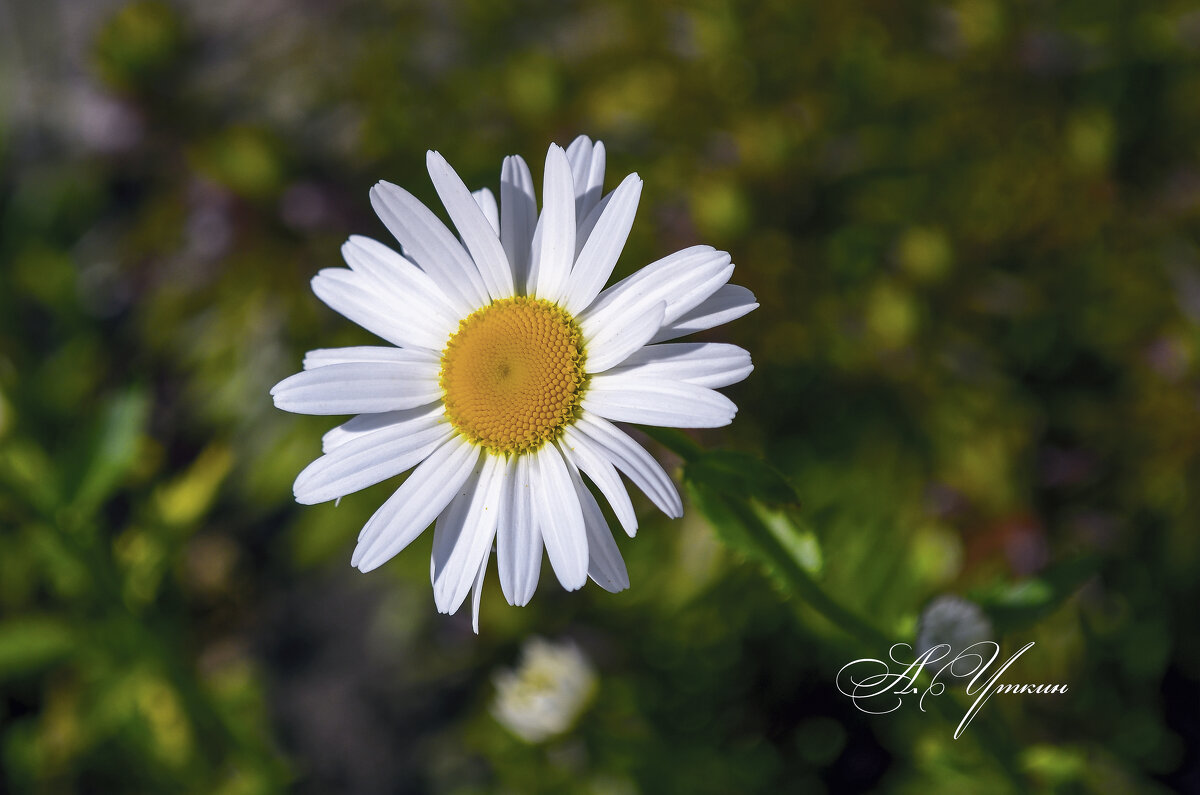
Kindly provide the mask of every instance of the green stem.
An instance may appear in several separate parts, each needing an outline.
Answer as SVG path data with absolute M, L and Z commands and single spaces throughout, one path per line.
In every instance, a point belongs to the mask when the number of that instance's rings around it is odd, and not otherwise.
M 793 592 L 802 598 L 807 605 L 832 624 L 851 636 L 873 654 L 891 648 L 894 642 L 873 625 L 829 596 L 800 564 L 790 554 L 744 499 L 725 499 L 725 506 L 743 525 L 763 556 L 770 560 L 774 569 L 782 574 Z M 1017 756 L 998 717 L 989 715 L 977 717 L 970 730 L 976 734 L 977 744 L 993 757 L 1015 791 L 1022 791 L 1026 784 L 1017 761 Z M 956 726 L 968 707 L 956 696 L 935 700 L 948 726 Z M 922 673 L 927 687 L 930 683 L 928 674 Z
M 829 596 L 788 551 L 780 541 L 752 510 L 746 500 L 726 497 L 722 501 L 725 507 L 743 525 L 763 562 L 770 564 L 784 576 L 790 588 L 812 608 L 832 624 L 871 648 L 887 647 L 890 643 L 886 635 Z M 649 427 L 643 429 L 649 436 L 688 462 L 693 462 L 708 452 L 688 435 L 676 429 Z
M 741 523 L 760 552 L 760 556 L 771 563 L 775 569 L 783 575 L 792 591 L 810 607 L 833 625 L 871 649 L 888 648 L 892 642 L 884 633 L 827 594 L 811 576 L 784 547 L 744 500 L 725 499 L 726 507 Z
M 742 541 L 759 561 L 782 578 L 789 589 L 822 618 L 851 637 L 871 654 L 885 653 L 895 641 L 857 613 L 845 607 L 826 592 L 796 558 L 781 538 L 766 525 L 751 504 L 749 496 L 707 489 L 705 499 L 719 501 L 719 509 L 743 529 Z M 996 716 L 979 716 L 971 727 L 978 745 L 992 756 L 1014 791 L 1022 791 L 1027 784 L 1019 766 L 1017 756 L 1001 720 Z M 708 453 L 686 434 L 675 429 L 645 429 L 651 437 L 691 464 Z M 956 726 L 967 708 L 959 697 L 948 694 L 950 698 L 936 699 L 937 711 L 949 726 Z M 922 677 L 929 686 L 928 673 Z

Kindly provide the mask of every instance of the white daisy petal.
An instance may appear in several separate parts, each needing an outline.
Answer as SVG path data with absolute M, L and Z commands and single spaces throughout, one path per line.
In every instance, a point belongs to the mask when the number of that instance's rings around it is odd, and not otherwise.
M 294 484 L 295 499 L 302 504 L 316 504 L 347 495 L 406 471 L 422 461 L 453 434 L 453 428 L 437 413 L 427 412 L 420 417 L 393 424 L 350 440 L 313 462 L 300 473 Z
M 587 534 L 589 557 L 588 576 L 601 587 L 607 591 L 616 593 L 629 588 L 629 580 L 625 564 L 602 512 L 597 502 L 580 477 L 577 471 L 572 469 L 571 474 L 576 493 L 581 505 Z
M 427 155 L 427 168 L 436 190 L 480 273 L 492 299 L 501 299 L 513 295 L 512 272 L 506 255 L 495 230 L 459 176 L 440 153 L 431 150 Z
M 524 295 L 528 290 L 531 249 L 537 217 L 536 200 L 533 181 L 528 166 L 519 155 L 504 158 L 501 175 L 501 217 L 500 232 L 501 240 L 512 269 L 516 291 Z
M 459 437 L 453 437 L 437 449 L 409 475 L 407 479 L 370 519 L 360 535 L 351 563 L 364 572 L 377 568 L 412 542 L 446 507 L 472 472 L 480 455 L 479 449 Z
M 431 581 L 435 581 L 439 572 L 443 570 L 455 548 L 467 519 L 473 497 L 478 491 L 478 487 L 484 464 L 484 456 L 480 456 L 476 461 L 473 469 L 469 476 L 459 487 L 457 492 L 435 521 L 430 563 Z M 439 612 L 446 612 L 438 595 L 435 589 L 435 602 Z
M 639 313 L 614 319 L 607 325 L 591 322 L 580 323 L 587 349 L 586 369 L 590 373 L 601 373 L 621 363 L 636 351 L 646 345 L 662 326 L 666 305 L 663 301 L 637 309 Z
M 613 199 L 615 191 L 607 194 L 594 205 L 587 215 L 579 222 L 576 237 L 576 259 L 586 244 L 592 236 L 593 231 L 606 210 L 609 202 Z
M 512 473 L 507 483 L 497 534 L 497 558 L 502 590 L 509 604 L 519 606 L 526 605 L 536 590 L 540 575 L 543 546 L 542 536 L 537 527 L 533 503 L 533 479 L 531 471 L 532 456 L 524 455 L 511 462 Z
M 737 406 L 722 394 L 711 389 L 684 382 L 625 374 L 602 373 L 593 377 L 582 403 L 582 407 L 610 420 L 668 427 L 691 428 L 721 427 L 730 423 L 737 412 Z
M 472 192 L 472 197 L 492 227 L 496 235 L 500 236 L 500 223 L 499 208 L 494 195 L 490 189 L 483 188 Z
M 581 507 L 573 489 L 566 465 L 556 446 L 547 443 L 533 454 L 533 501 L 535 514 L 551 564 L 562 586 L 567 590 L 575 590 L 586 584 L 588 563 L 587 539 Z
M 414 332 L 424 332 L 428 337 L 426 346 L 439 351 L 450 332 L 457 326 L 458 316 L 451 302 L 433 280 L 415 264 L 387 246 L 364 236 L 352 235 L 342 247 L 343 257 L 352 270 L 367 277 L 384 290 L 389 312 L 400 317 Z
M 572 314 L 578 314 L 592 303 L 611 275 L 620 254 L 627 240 L 636 212 L 641 193 L 642 181 L 637 174 L 630 174 L 615 190 L 577 256 L 563 306 Z
M 657 343 L 718 326 L 744 316 L 759 306 L 752 292 L 744 287 L 737 285 L 725 284 L 704 301 L 663 328 L 651 341 Z
M 542 248 L 542 235 L 544 216 L 539 216 L 536 221 L 532 236 L 526 280 L 526 294 L 533 296 L 536 292 Z
M 730 344 L 714 343 L 673 343 L 644 346 L 622 361 L 620 366 L 608 371 L 609 375 L 624 375 L 676 380 L 714 389 L 739 382 L 747 377 L 753 370 L 750 354 L 742 348 Z
M 562 439 L 559 443 L 560 449 L 568 461 L 586 474 L 605 496 L 626 533 L 631 537 L 635 537 L 638 525 L 635 511 L 628 493 L 613 465 L 605 454 L 603 449 L 575 428 L 568 426 L 564 430 Z
M 577 186 L 582 186 L 590 169 L 590 164 L 593 148 L 593 142 L 589 136 L 580 134 L 565 148 L 566 156 L 571 166 L 573 179 Z
M 439 541 L 437 535 L 442 532 L 443 524 L 440 518 L 435 529 L 435 552 L 433 557 L 432 574 L 435 601 L 440 612 L 455 613 L 476 581 L 481 565 L 489 553 L 496 533 L 500 499 L 506 482 L 505 478 L 506 466 L 503 458 L 485 455 L 481 460 L 478 479 L 467 498 L 469 506 L 455 535 L 449 555 L 438 555 Z
M 306 353 L 302 365 L 304 371 L 334 364 L 378 362 L 424 364 L 437 364 L 440 358 L 430 351 L 417 348 L 401 348 L 377 346 L 355 346 L 349 347 L 312 350 Z
M 577 196 L 581 195 L 583 199 L 582 203 L 577 204 L 577 217 L 585 217 L 600 199 L 602 192 L 606 166 L 606 150 L 604 144 L 600 141 L 596 141 L 593 150 L 592 158 L 586 181 L 586 187 L 581 191 L 577 188 Z
M 658 462 L 643 448 L 625 433 L 607 420 L 585 409 L 574 427 L 601 451 L 620 470 L 661 510 L 670 518 L 682 517 L 682 502 L 674 484 Z
M 597 141 L 593 144 L 589 137 L 582 135 L 577 137 L 567 149 L 566 154 L 571 166 L 576 198 L 576 217 L 580 219 L 587 217 L 601 196 L 606 163 L 606 151 L 602 142 Z
M 412 409 L 358 415 L 326 432 L 322 438 L 322 452 L 328 453 L 350 441 L 393 425 L 415 420 L 422 420 L 425 416 L 440 417 L 444 414 L 444 405 L 440 401 Z
M 432 402 L 441 396 L 437 363 L 359 362 L 328 365 L 296 374 L 276 384 L 271 393 L 278 408 L 292 412 L 319 415 L 370 413 L 412 408 Z
M 405 347 L 423 347 L 434 349 L 436 334 L 433 329 L 423 329 L 406 319 L 405 315 L 389 306 L 389 299 L 381 289 L 363 275 L 343 267 L 322 269 L 312 280 L 311 285 L 314 292 L 325 304 L 348 319 L 392 344 Z
M 486 284 L 480 272 L 461 244 L 429 209 L 404 189 L 382 180 L 372 188 L 370 194 L 372 206 L 383 222 L 400 243 L 404 250 L 441 289 L 460 317 L 487 303 L 489 296 Z
M 478 575 L 472 588 L 472 627 L 473 631 L 477 636 L 479 633 L 479 616 L 481 604 L 482 591 L 484 586 L 488 564 L 490 559 L 490 548 L 485 555 L 479 569 Z
M 694 246 L 659 260 L 643 268 L 600 294 L 592 305 L 580 315 L 580 323 L 603 327 L 630 313 L 639 313 L 649 306 L 662 301 L 666 302 L 665 324 L 669 324 L 696 306 L 727 282 L 734 269 L 728 254 L 705 246 Z
M 553 143 L 547 152 L 543 190 L 543 208 L 540 223 L 541 227 L 540 252 L 537 260 L 536 291 L 529 291 L 540 298 L 557 303 L 565 296 L 574 259 L 576 227 L 574 192 L 570 166 L 562 149 Z

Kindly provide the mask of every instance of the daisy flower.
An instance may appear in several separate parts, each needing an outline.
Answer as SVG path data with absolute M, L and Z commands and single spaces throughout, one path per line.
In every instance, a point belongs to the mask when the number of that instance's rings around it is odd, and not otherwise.
M 543 548 L 562 587 L 575 591 L 590 577 L 608 591 L 629 587 L 624 562 L 585 476 L 608 503 L 625 533 L 634 536 L 638 520 L 619 470 L 672 519 L 683 515 L 679 493 L 659 463 L 613 422 L 692 428 L 724 426 L 732 421 L 737 407 L 714 389 L 743 380 L 753 369 L 748 352 L 730 344 L 665 342 L 740 317 L 758 306 L 749 290 L 728 283 L 734 268 L 727 253 L 699 245 L 668 255 L 604 290 L 632 226 L 643 182 L 633 173 L 604 196 L 605 147 L 581 135 L 566 151 L 552 143 L 546 157 L 540 216 L 530 170 L 518 155 L 502 162 L 499 206 L 487 188 L 472 194 L 439 152 L 427 153 L 428 172 L 459 237 L 408 191 L 381 180 L 370 192 L 371 204 L 404 253 L 367 238 L 353 235 L 341 249 L 349 268 L 322 269 L 311 282 L 315 294 L 331 308 L 393 345 L 312 350 L 304 358 L 303 371 L 280 382 L 271 391 L 277 408 L 313 415 L 358 415 L 323 436 L 323 454 L 299 474 L 293 489 L 298 503 L 331 501 L 412 469 L 406 480 L 365 524 L 351 562 L 364 573 L 385 564 L 434 522 L 431 576 L 438 611 L 454 614 L 471 591 L 476 633 L 480 595 L 494 544 L 502 590 L 510 605 L 525 605 L 538 587 Z
M 534 636 L 523 645 L 518 668 L 498 671 L 493 678 L 497 690 L 491 708 L 494 717 L 514 734 L 529 743 L 535 744 L 563 734 L 571 728 L 592 699 L 597 688 L 597 676 L 589 661 L 576 644 L 569 640 L 552 642 Z
M 978 643 L 991 640 L 993 633 L 991 622 L 981 608 L 975 603 L 953 594 L 945 594 L 933 599 L 924 609 L 919 618 L 915 648 L 916 654 L 921 655 L 940 645 L 949 645 L 948 659 Z

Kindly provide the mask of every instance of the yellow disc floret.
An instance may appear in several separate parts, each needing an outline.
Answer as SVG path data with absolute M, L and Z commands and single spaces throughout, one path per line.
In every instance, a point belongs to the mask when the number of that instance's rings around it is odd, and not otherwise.
M 547 301 L 520 296 L 495 301 L 462 320 L 443 352 L 440 379 L 447 416 L 457 430 L 474 443 L 497 453 L 525 453 L 557 437 L 565 426 L 577 418 L 586 380 L 584 369 L 585 353 L 579 326 L 566 311 Z

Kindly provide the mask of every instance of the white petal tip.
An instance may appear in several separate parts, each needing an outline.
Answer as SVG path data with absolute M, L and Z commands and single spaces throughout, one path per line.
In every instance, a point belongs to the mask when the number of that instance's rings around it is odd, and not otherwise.
M 452 599 L 454 595 L 447 584 L 445 578 L 442 581 L 434 584 L 434 598 L 437 611 L 441 614 L 448 615 L 452 615 L 457 612 L 458 605 L 453 604 Z
M 606 592 L 615 594 L 623 591 L 629 589 L 630 585 L 628 579 L 616 581 L 606 578 L 603 580 L 592 577 L 593 581 Z
M 560 583 L 565 590 L 570 592 L 581 589 L 588 582 L 588 576 L 585 568 L 580 574 L 566 579 L 560 579 Z
M 351 564 L 361 572 L 366 573 L 373 571 L 383 565 L 389 559 L 376 556 L 368 556 L 365 550 L 360 553 L 357 549 L 352 557 Z

